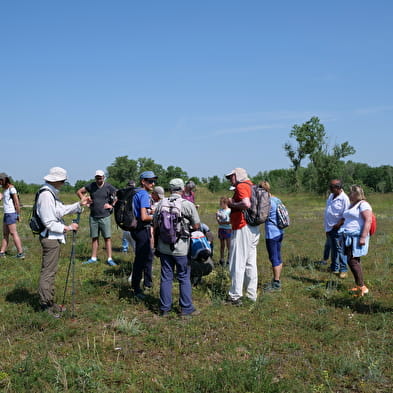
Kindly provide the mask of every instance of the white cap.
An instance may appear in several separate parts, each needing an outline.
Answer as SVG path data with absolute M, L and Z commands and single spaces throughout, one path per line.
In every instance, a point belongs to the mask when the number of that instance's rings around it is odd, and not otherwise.
M 105 174 L 104 171 L 100 170 L 96 170 L 95 175 L 96 176 L 103 176 L 104 178 Z

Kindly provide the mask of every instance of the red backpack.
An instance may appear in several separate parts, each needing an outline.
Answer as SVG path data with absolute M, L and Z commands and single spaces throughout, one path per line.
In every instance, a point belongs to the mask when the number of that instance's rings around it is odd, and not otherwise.
M 377 223 L 375 214 L 372 211 L 372 220 L 369 232 L 370 236 L 372 236 L 376 231 L 377 227 Z

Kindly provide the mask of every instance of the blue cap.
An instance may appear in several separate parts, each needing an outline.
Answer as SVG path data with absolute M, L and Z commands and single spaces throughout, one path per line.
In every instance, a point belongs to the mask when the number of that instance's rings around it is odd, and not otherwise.
M 157 179 L 157 177 L 154 173 L 153 171 L 146 171 L 144 172 L 140 175 L 140 179 Z

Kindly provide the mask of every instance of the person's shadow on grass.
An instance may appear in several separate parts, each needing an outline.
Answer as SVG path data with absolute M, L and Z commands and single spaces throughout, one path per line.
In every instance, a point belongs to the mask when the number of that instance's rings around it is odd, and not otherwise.
M 39 297 L 37 293 L 31 292 L 26 288 L 22 287 L 18 287 L 9 292 L 4 299 L 8 302 L 18 304 L 26 303 L 36 311 L 39 311 L 40 309 L 39 301 Z

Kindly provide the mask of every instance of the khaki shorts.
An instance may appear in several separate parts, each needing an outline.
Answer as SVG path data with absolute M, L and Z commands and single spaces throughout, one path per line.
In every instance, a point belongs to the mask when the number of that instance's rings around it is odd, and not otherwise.
M 95 218 L 90 216 L 89 218 L 90 232 L 90 237 L 93 238 L 98 238 L 100 234 L 102 235 L 104 239 L 111 238 L 111 218 L 110 216 L 102 218 Z

